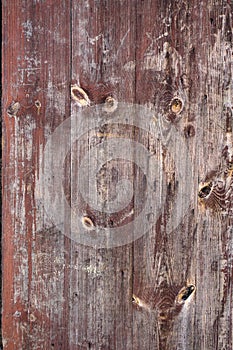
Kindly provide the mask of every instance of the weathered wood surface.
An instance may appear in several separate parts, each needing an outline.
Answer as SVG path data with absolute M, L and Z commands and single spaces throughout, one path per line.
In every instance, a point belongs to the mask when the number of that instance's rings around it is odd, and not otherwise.
M 233 113 L 232 108 L 232 1 L 114 1 L 16 0 L 3 2 L 3 255 L 3 311 L 2 328 L 4 349 L 60 349 L 65 350 L 104 349 L 232 350 L 233 325 L 232 320 L 232 216 Z M 97 227 L 117 227 L 134 221 L 143 209 L 148 194 L 145 174 L 138 164 L 141 160 L 135 147 L 135 161 L 129 162 L 125 152 L 119 157 L 106 163 L 96 175 L 98 195 L 103 206 L 102 212 L 93 209 L 78 194 L 76 176 L 81 159 L 92 149 L 98 157 L 102 156 L 98 146 L 114 139 L 134 140 L 143 145 L 160 169 L 153 174 L 156 179 L 154 191 L 163 205 L 157 217 L 152 209 L 147 219 L 151 224 L 149 232 L 129 243 L 107 249 L 81 244 L 69 234 L 72 214 L 65 206 L 60 219 L 63 229 L 57 227 L 43 208 L 43 196 L 37 187 L 44 162 L 44 146 L 59 125 L 84 111 L 92 124 L 90 108 L 105 103 L 108 119 L 117 112 L 105 101 L 109 96 L 119 103 L 139 104 L 148 108 L 162 134 L 153 134 L 153 127 L 148 131 L 137 125 L 107 124 L 90 130 L 72 143 L 72 147 L 64 159 L 62 174 L 64 192 L 68 203 L 73 204 Z M 134 196 L 121 211 L 109 214 L 104 211 L 106 202 L 114 200 L 120 191 L 116 184 L 124 177 L 133 183 Z M 70 129 L 70 134 L 79 127 L 79 119 L 74 119 Z M 63 152 L 59 145 L 53 152 Z M 51 192 L 57 204 L 56 193 Z

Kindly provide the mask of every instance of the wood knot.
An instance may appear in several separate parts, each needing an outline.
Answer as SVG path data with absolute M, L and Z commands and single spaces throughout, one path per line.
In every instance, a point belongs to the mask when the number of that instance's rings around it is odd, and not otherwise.
M 140 303 L 140 301 L 138 297 L 135 297 L 137 296 L 133 294 L 132 299 L 132 303 L 139 305 Z
M 200 189 L 198 194 L 199 198 L 203 199 L 204 198 L 208 198 L 208 197 L 210 194 L 213 188 L 213 183 L 211 182 L 206 182 L 208 183 L 204 183 L 202 187 Z
M 108 113 L 112 113 L 117 109 L 118 103 L 112 96 L 108 96 L 105 100 L 103 110 Z
M 180 114 L 182 112 L 183 108 L 183 101 L 178 97 L 174 97 L 171 102 L 170 104 L 170 108 L 172 112 L 172 113 L 176 114 Z
M 9 117 L 15 117 L 17 114 L 20 108 L 20 103 L 18 102 L 12 101 L 12 102 L 7 109 L 7 113 Z
M 90 104 L 90 100 L 86 92 L 79 86 L 75 84 L 71 86 L 71 96 L 73 100 L 77 103 L 79 107 L 83 107 L 91 105 Z
M 194 285 L 189 285 L 187 286 L 182 288 L 179 292 L 176 298 L 176 303 L 179 304 L 183 304 L 191 295 L 195 290 L 196 289 Z
M 139 298 L 134 294 L 133 293 L 132 299 L 132 303 L 137 306 L 137 307 L 142 308 L 146 310 L 150 310 L 150 306 L 145 302 Z
M 202 204 L 207 207 L 213 210 L 217 213 L 221 213 L 223 215 L 232 217 L 233 207 L 232 203 L 233 203 L 232 199 L 233 195 L 233 179 L 232 172 L 227 169 L 210 181 L 201 183 L 200 188 L 198 194 L 200 204 Z
M 85 228 L 89 230 L 92 230 L 94 228 L 94 224 L 92 220 L 89 216 L 84 215 L 82 218 L 82 223 Z

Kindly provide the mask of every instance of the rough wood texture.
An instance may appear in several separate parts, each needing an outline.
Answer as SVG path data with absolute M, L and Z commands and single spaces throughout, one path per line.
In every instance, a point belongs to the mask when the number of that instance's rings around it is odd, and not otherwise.
M 96 349 L 221 350 L 231 350 L 233 345 L 232 301 L 233 271 L 233 179 L 232 32 L 232 1 L 134 0 L 130 1 L 66 0 L 22 0 L 6 1 L 2 3 L 3 15 L 3 274 L 3 311 L 2 328 L 4 349 L 37 350 L 41 349 L 72 350 Z M 89 112 L 91 107 L 101 104 L 112 117 L 116 100 L 120 103 L 139 104 L 146 107 L 160 129 L 160 136 L 135 124 L 131 125 L 106 124 L 84 133 L 78 142 L 74 142 L 64 160 L 63 185 L 68 203 L 76 205 L 87 219 L 85 224 L 113 228 L 133 222 L 143 209 L 147 196 L 146 176 L 138 164 L 140 156 L 135 150 L 135 161 L 129 163 L 123 151 L 122 159 L 113 159 L 105 164 L 96 176 L 97 187 L 103 210 L 95 210 L 78 195 L 76 177 L 82 158 L 91 150 L 96 149 L 96 157 L 102 157 L 98 146 L 116 138 L 140 142 L 159 166 L 151 172 L 156 178 L 154 191 L 163 205 L 157 218 L 152 209 L 147 218 L 152 225 L 147 233 L 130 243 L 110 248 L 97 248 L 78 243 L 69 233 L 73 214 L 65 207 L 60 218 L 65 234 L 52 222 L 38 197 L 37 186 L 43 166 L 43 151 L 47 141 L 59 125 L 72 116 Z M 134 196 L 121 211 L 111 214 L 104 212 L 106 203 L 113 200 L 120 191 L 117 184 L 122 177 L 133 182 Z M 79 118 L 70 126 L 70 138 L 79 126 Z M 59 148 L 52 152 L 63 152 Z M 54 191 L 54 202 L 58 200 Z

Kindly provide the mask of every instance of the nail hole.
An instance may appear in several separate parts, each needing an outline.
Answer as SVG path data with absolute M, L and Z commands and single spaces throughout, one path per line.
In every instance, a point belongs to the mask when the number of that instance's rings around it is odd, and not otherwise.
M 193 125 L 190 124 L 188 125 L 184 128 L 184 134 L 186 138 L 189 138 L 195 136 L 195 129 Z
M 83 216 L 82 218 L 82 222 L 84 227 L 89 230 L 93 229 L 94 225 L 94 224 L 90 217 L 86 216 Z
M 213 186 L 212 182 L 208 182 L 210 183 L 204 185 L 199 191 L 198 196 L 201 198 L 205 198 L 210 194 L 212 189 L 212 184 Z
M 195 290 L 195 286 L 193 285 L 189 285 L 189 286 L 182 288 L 178 294 L 177 297 L 176 301 L 180 304 L 186 301 Z
M 38 100 L 35 101 L 35 106 L 38 108 L 42 107 L 41 106 L 41 102 Z
M 90 101 L 88 96 L 86 92 L 80 87 L 77 85 L 72 85 L 71 88 L 71 96 L 74 101 L 81 107 L 87 106 L 90 105 Z
M 173 98 L 170 104 L 171 111 L 176 114 L 182 113 L 181 112 L 183 108 L 183 103 L 181 99 L 176 97 L 177 98 Z
M 41 106 L 41 102 L 38 100 L 36 100 L 35 103 L 35 105 L 37 109 L 38 115 L 40 112 Z
M 34 314 L 30 314 L 29 318 L 31 322 L 35 322 L 36 320 L 36 318 Z

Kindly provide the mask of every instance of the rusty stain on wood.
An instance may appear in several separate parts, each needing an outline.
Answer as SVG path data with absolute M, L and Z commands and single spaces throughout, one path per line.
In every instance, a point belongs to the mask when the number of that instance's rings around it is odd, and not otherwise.
M 3 348 L 7 350 L 20 349 L 26 350 L 49 349 L 78 350 L 89 349 L 144 350 L 152 349 L 163 350 L 232 349 L 233 329 L 232 291 L 233 277 L 233 146 L 232 23 L 233 3 L 227 0 L 205 2 L 201 1 L 139 1 L 95 1 L 91 0 L 71 1 L 59 0 L 7 1 L 2 2 L 3 18 L 3 89 L 2 104 L 3 126 L 3 268 L 3 301 L 2 324 Z M 60 218 L 65 233 L 51 221 L 38 197 L 46 198 L 45 183 L 40 194 L 37 187 L 41 170 L 47 167 L 43 157 L 46 143 L 61 124 L 81 111 L 91 109 L 97 105 L 101 106 L 100 119 L 105 117 L 108 123 L 96 126 L 71 143 L 71 148 L 64 158 L 62 181 L 66 201 L 72 208 L 72 212 L 64 209 Z M 98 210 L 82 198 L 78 189 L 79 166 L 87 153 L 96 151 L 94 158 L 101 159 L 101 149 L 108 151 L 107 143 L 115 140 L 122 144 L 128 140 L 140 145 L 158 165 L 151 171 L 155 178 L 153 186 L 149 187 L 146 174 L 138 164 L 139 152 L 134 152 L 134 161 L 129 161 L 128 148 L 116 159 L 109 159 L 96 173 L 96 193 L 103 210 Z M 143 210 L 148 196 L 148 187 L 158 195 L 158 203 L 164 203 L 157 217 L 153 207 L 143 220 L 150 223 L 149 231 L 130 243 L 108 249 L 80 244 L 69 234 L 72 221 L 76 216 L 91 237 L 97 238 L 93 228 L 113 230 L 134 222 Z M 155 116 L 148 131 L 137 124 L 117 124 L 115 119 L 121 103 L 144 106 Z M 129 181 L 132 195 L 127 204 L 117 212 L 104 211 L 107 205 L 117 200 L 120 191 L 130 197 L 125 189 Z M 70 135 L 82 126 L 77 119 L 70 127 Z M 170 229 L 170 217 L 179 220 L 178 224 Z M 64 153 L 63 149 L 51 147 L 51 152 Z M 158 126 L 159 133 L 153 135 L 154 125 Z M 187 211 L 185 207 L 186 196 L 190 199 Z M 60 202 L 55 191 L 53 201 Z M 77 207 L 82 212 L 81 220 L 77 213 Z M 86 122 L 93 125 L 90 117 Z

